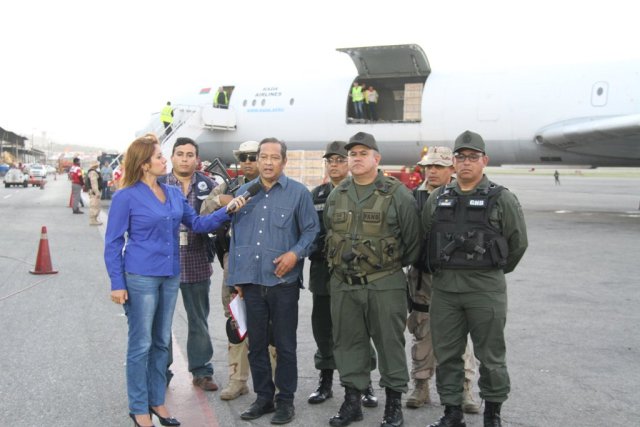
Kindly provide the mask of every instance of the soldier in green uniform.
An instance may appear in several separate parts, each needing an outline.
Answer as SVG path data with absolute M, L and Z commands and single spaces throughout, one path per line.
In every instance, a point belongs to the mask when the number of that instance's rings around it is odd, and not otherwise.
M 360 398 L 369 381 L 369 343 L 372 339 L 379 357 L 380 385 L 386 389 L 386 403 L 381 427 L 402 426 L 401 394 L 408 391 L 407 385 L 409 378 L 406 361 L 404 332 L 407 314 L 407 281 L 402 267 L 414 263 L 419 252 L 420 221 L 415 200 L 407 188 L 394 178 L 386 177 L 377 169 L 381 158 L 374 136 L 360 131 L 351 138 L 346 146 L 351 175 L 332 191 L 325 206 L 324 221 L 327 230 L 326 254 L 331 274 L 330 288 L 331 298 L 331 316 L 333 323 L 334 355 L 341 382 L 345 389 L 345 399 L 337 415 L 331 418 L 330 426 L 345 426 L 363 419 Z
M 348 175 L 347 152 L 345 148 L 346 142 L 340 141 L 334 141 L 327 145 L 324 156 L 329 181 L 316 187 L 312 191 L 313 202 L 319 217 L 321 230 L 316 239 L 316 248 L 309 258 L 311 262 L 310 271 L 309 288 L 313 296 L 313 305 L 311 318 L 313 334 L 317 346 L 317 350 L 314 357 L 315 366 L 320 372 L 320 377 L 317 389 L 308 398 L 308 403 L 315 404 L 324 402 L 327 398 L 332 397 L 332 391 L 333 373 L 336 368 L 333 351 L 332 325 L 330 307 L 330 296 L 328 286 L 330 279 L 330 273 L 324 253 L 324 241 L 327 233 L 322 219 L 326 200 L 333 189 L 341 183 Z M 362 398 L 364 406 L 377 407 L 377 399 L 373 393 L 374 392 L 370 384 Z M 375 370 L 376 364 L 375 351 L 371 348 L 371 370 Z
M 510 382 L 506 366 L 504 329 L 506 321 L 507 301 L 505 274 L 513 271 L 525 252 L 528 244 L 523 212 L 517 198 L 505 188 L 490 181 L 483 172 L 489 160 L 482 137 L 474 132 L 466 131 L 456 139 L 454 147 L 454 165 L 458 179 L 431 194 L 422 213 L 422 223 L 426 234 L 427 268 L 433 272 L 431 312 L 431 328 L 435 355 L 437 360 L 436 383 L 441 402 L 445 407 L 445 414 L 440 420 L 428 427 L 446 427 L 466 426 L 461 408 L 464 377 L 463 357 L 469 332 L 473 343 L 475 354 L 480 363 L 479 395 L 485 400 L 484 426 L 501 426 L 500 409 L 510 390 Z
M 407 274 L 411 304 L 411 308 L 407 323 L 408 331 L 413 335 L 413 342 L 411 350 L 412 360 L 411 376 L 415 385 L 414 392 L 406 399 L 406 407 L 411 408 L 418 408 L 430 402 L 429 381 L 433 376 L 436 365 L 431 336 L 429 308 L 431 301 L 431 275 L 421 270 L 421 266 L 410 266 Z M 438 188 L 451 182 L 455 170 L 453 166 L 453 154 L 451 148 L 440 146 L 429 148 L 428 152 L 418 164 L 424 168 L 425 181 L 412 192 L 418 203 L 418 208 L 421 213 L 430 193 Z M 471 346 L 467 345 L 464 355 L 465 378 L 462 405 L 463 412 L 476 413 L 480 412 L 480 407 L 473 398 L 472 387 L 476 372 L 476 365 Z

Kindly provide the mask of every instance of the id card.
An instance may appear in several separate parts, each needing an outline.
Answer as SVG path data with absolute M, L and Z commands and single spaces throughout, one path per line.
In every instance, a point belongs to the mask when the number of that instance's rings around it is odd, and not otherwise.
M 188 244 L 188 231 L 184 230 L 186 231 L 180 231 L 180 233 L 179 242 L 180 246 L 187 246 Z

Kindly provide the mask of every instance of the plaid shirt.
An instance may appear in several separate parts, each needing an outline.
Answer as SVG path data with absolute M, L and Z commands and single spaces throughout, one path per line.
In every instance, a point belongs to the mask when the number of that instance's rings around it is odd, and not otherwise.
M 180 233 L 187 232 L 187 245 L 180 245 L 180 283 L 192 283 L 201 282 L 209 279 L 212 273 L 212 266 L 207 257 L 206 240 L 209 236 L 192 232 L 185 225 L 180 224 Z M 196 184 L 197 186 L 196 173 L 192 176 L 188 194 L 185 196 L 188 202 L 198 213 L 202 202 L 197 197 Z M 166 184 L 177 186 L 182 190 L 182 185 L 172 172 L 166 176 Z M 211 188 L 215 187 L 216 183 L 200 173 L 199 180 L 205 180 L 211 183 Z

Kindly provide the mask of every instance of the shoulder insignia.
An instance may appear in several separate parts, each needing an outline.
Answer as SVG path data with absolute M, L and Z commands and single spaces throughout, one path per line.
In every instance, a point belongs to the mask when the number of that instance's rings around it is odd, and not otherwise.
M 200 191 L 206 191 L 210 188 L 209 187 L 207 183 L 208 182 L 203 181 L 199 181 L 197 184 L 197 189 Z
M 347 191 L 349 186 L 351 182 L 351 178 L 349 177 L 348 177 L 342 181 L 337 188 L 338 190 L 343 191 Z
M 376 180 L 375 185 L 377 191 L 384 193 L 389 193 L 395 190 L 399 186 L 403 184 L 396 178 L 392 176 L 386 176 L 380 180 Z

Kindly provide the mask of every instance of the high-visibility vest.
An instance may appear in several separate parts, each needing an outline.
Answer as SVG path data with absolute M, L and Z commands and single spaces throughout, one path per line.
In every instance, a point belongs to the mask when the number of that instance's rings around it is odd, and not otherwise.
M 228 105 L 228 96 L 226 92 L 226 91 L 223 90 L 222 92 L 224 95 L 224 103 L 219 103 L 218 100 L 219 96 L 221 92 L 220 91 L 216 91 L 214 95 L 214 104 L 219 105 Z
M 173 109 L 170 105 L 166 105 L 161 111 L 160 120 L 165 123 L 171 123 L 173 122 L 173 118 L 172 113 Z
M 364 97 L 362 91 L 362 86 L 357 86 L 359 87 L 353 87 L 352 90 L 352 98 L 353 102 L 359 102 L 363 101 Z

